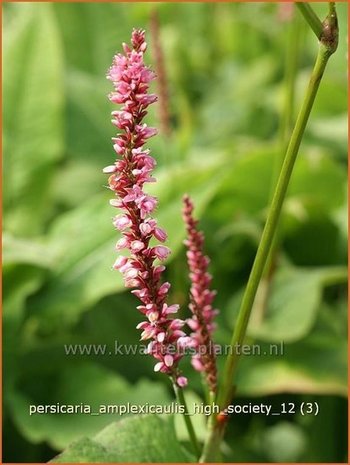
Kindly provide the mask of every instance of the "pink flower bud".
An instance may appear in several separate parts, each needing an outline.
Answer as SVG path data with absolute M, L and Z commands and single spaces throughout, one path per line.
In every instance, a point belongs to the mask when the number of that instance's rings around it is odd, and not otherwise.
M 114 269 L 119 269 L 123 266 L 128 262 L 128 260 L 127 258 L 123 256 L 119 256 L 116 260 L 113 266 Z
M 153 254 L 161 260 L 165 260 L 169 255 L 171 252 L 169 248 L 165 246 L 156 246 L 152 248 L 152 250 Z
M 179 309 L 180 306 L 178 304 L 174 304 L 170 306 L 169 306 L 165 303 L 163 306 L 162 312 L 165 316 L 166 315 L 174 313 L 177 313 Z
M 130 246 L 132 251 L 134 252 L 138 252 L 145 248 L 145 244 L 141 241 L 140 240 L 136 240 L 131 242 L 131 246 Z
M 107 174 L 112 173 L 114 173 L 117 169 L 118 168 L 114 165 L 110 165 L 108 166 L 103 169 L 103 173 Z
M 122 231 L 123 230 L 132 226 L 132 222 L 130 218 L 126 215 L 120 215 L 116 217 L 115 217 L 113 221 L 113 225 L 118 229 Z
M 178 385 L 178 386 L 182 388 L 187 386 L 188 382 L 187 378 L 183 376 L 179 376 L 176 381 Z
M 121 237 L 123 238 L 119 239 L 116 245 L 116 249 L 119 250 L 129 247 L 129 240 L 125 237 Z
M 162 332 L 158 334 L 157 337 L 157 341 L 159 342 L 163 342 L 165 338 L 165 332 Z
M 158 362 L 154 367 L 154 371 L 157 372 L 161 370 L 161 369 L 164 365 L 164 363 L 162 362 Z
M 155 227 L 153 235 L 154 233 L 155 238 L 162 242 L 165 242 L 167 238 L 167 236 L 166 232 L 162 229 L 158 227 Z
M 172 355 L 167 354 L 164 358 L 164 362 L 167 367 L 171 367 L 173 365 L 174 361 L 174 359 Z
M 170 283 L 166 282 L 164 283 L 160 286 L 160 287 L 158 291 L 158 295 L 166 295 L 168 292 L 171 286 Z

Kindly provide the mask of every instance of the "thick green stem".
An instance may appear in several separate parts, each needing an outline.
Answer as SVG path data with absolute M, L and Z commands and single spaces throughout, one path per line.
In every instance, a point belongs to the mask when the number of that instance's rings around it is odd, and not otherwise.
M 211 460 L 217 462 L 220 455 L 219 445 L 221 438 L 217 435 L 215 435 L 216 427 L 216 418 L 217 414 L 214 412 L 212 412 L 208 420 L 207 427 L 207 439 L 204 445 L 202 455 L 199 461 L 201 463 L 205 462 L 207 457 L 210 457 Z M 213 405 L 215 403 L 216 397 L 215 393 L 211 392 L 209 394 L 209 405 Z M 218 440 L 214 441 L 210 440 L 214 434 L 217 439 Z
M 287 31 L 285 52 L 284 80 L 283 87 L 283 101 L 280 121 L 279 136 L 279 141 L 281 148 L 281 150 L 276 158 L 276 162 L 274 167 L 273 188 L 274 190 L 283 161 L 283 158 L 285 154 L 295 118 L 295 84 L 297 75 L 301 36 L 301 20 L 298 15 L 294 15 L 294 16 L 287 25 Z
M 299 16 L 293 15 L 287 26 L 285 54 L 285 69 L 283 86 L 284 94 L 283 104 L 281 113 L 279 133 L 279 149 L 274 158 L 271 188 L 269 200 L 271 202 L 288 144 L 291 132 L 293 128 L 295 103 L 295 84 L 297 75 L 299 51 L 301 39 L 301 26 Z M 258 296 L 254 305 L 253 316 L 256 324 L 260 324 L 264 317 L 269 298 L 269 294 L 272 281 L 278 252 L 279 236 L 277 231 L 266 263 L 263 277 L 260 283 L 257 293 Z
M 183 416 L 189 436 L 191 444 L 192 444 L 194 452 L 197 458 L 199 458 L 201 452 L 200 448 L 195 432 L 191 419 L 189 415 L 189 411 L 186 402 L 183 391 L 183 389 L 179 388 L 174 382 L 173 385 L 174 390 L 178 403 L 184 407 L 184 414 Z
M 312 8 L 308 3 L 301 2 L 297 2 L 296 4 L 300 11 L 303 15 L 305 19 L 306 20 L 317 37 L 319 39 L 321 38 L 323 31 L 323 26 L 321 21 Z
M 329 58 L 336 49 L 338 32 L 335 12 L 333 11 L 326 19 L 323 25 L 318 53 L 309 84 L 293 131 L 290 140 L 272 200 L 265 225 L 242 301 L 238 317 L 231 340 L 231 347 L 240 347 L 244 340 L 252 308 L 256 294 L 274 238 L 290 179 L 302 139 L 321 80 Z M 228 355 L 223 375 L 223 380 L 218 398 L 218 403 L 221 409 L 225 409 L 231 400 L 232 386 L 239 359 L 240 351 L 234 351 Z M 210 433 L 205 444 L 201 462 L 213 461 L 224 431 L 218 421 L 211 428 Z

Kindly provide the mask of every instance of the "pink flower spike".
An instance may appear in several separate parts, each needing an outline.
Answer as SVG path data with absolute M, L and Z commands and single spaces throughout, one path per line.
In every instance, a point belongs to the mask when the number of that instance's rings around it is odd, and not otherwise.
M 108 185 L 115 195 L 110 204 L 121 211 L 113 220 L 114 225 L 122 234 L 116 245 L 116 250 L 127 249 L 131 257 L 118 257 L 113 267 L 122 273 L 126 287 L 136 288 L 130 291 L 142 302 L 137 308 L 145 319 L 136 327 L 142 331 L 141 340 L 150 340 L 147 351 L 159 361 L 153 369 L 169 375 L 173 381 L 180 379 L 179 386 L 188 384 L 186 378 L 182 377 L 177 365 L 184 354 L 178 350 L 173 354 L 169 354 L 169 347 L 177 347 L 177 342 L 185 338 L 182 328 L 184 324 L 183 320 L 170 318 L 169 314 L 176 314 L 179 308 L 176 304 L 170 306 L 166 304 L 170 283 L 162 283 L 162 275 L 166 267 L 155 264 L 156 259 L 165 260 L 171 251 L 163 245 L 150 245 L 150 241 L 154 239 L 162 243 L 166 241 L 167 236 L 165 231 L 157 226 L 157 221 L 150 215 L 156 210 L 158 199 L 150 195 L 144 189 L 145 183 L 156 182 L 152 172 L 157 163 L 144 145 L 147 140 L 157 134 L 157 129 L 148 126 L 143 121 L 147 113 L 147 107 L 157 100 L 156 95 L 149 93 L 149 85 L 156 75 L 144 64 L 144 54 L 146 50 L 145 31 L 134 28 L 131 39 L 131 45 L 123 44 L 123 52 L 115 55 L 107 76 L 114 88 L 109 97 L 111 102 L 122 105 L 112 112 L 112 122 L 118 129 L 118 133 L 111 139 L 116 157 L 115 163 L 105 168 L 104 173 L 109 174 Z
M 209 258 L 204 255 L 203 247 L 204 243 L 204 236 L 202 232 L 197 229 L 198 221 L 193 218 L 193 203 L 189 197 L 185 196 L 183 200 L 184 205 L 183 212 L 183 218 L 186 226 L 187 234 L 187 238 L 184 242 L 188 249 L 187 252 L 188 266 L 190 271 L 189 275 L 191 280 L 190 299 L 190 303 L 189 308 L 193 314 L 192 318 L 187 320 L 187 324 L 194 331 L 191 335 L 195 345 L 206 349 L 204 355 L 197 353 L 192 356 L 192 365 L 198 371 L 204 371 L 210 391 L 216 392 L 217 382 L 217 372 L 215 354 L 213 350 L 212 334 L 215 327 L 214 320 L 218 310 L 212 308 L 212 303 L 215 293 L 208 288 L 212 278 L 208 271 Z

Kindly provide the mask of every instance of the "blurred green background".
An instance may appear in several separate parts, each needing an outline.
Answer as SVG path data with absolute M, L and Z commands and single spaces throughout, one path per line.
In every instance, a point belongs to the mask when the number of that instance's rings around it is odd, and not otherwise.
M 80 403 L 168 403 L 173 397 L 165 376 L 153 373 L 153 359 L 143 356 L 65 355 L 64 344 L 107 344 L 113 352 L 114 342 L 134 343 L 138 342 L 136 299 L 125 292 L 119 273 L 111 270 L 118 236 L 111 224 L 112 215 L 103 167 L 113 162 L 114 154 L 110 139 L 114 132 L 110 119 L 111 105 L 105 96 L 112 88 L 105 75 L 113 56 L 130 37 L 132 27 L 149 28 L 151 12 L 157 9 L 169 91 L 172 135 L 155 137 L 149 144 L 158 163 L 156 174 L 158 183 L 150 188 L 159 198 L 158 222 L 167 229 L 172 253 L 166 276 L 172 283 L 172 301 L 182 304 L 182 315 L 186 317 L 188 281 L 183 245 L 184 231 L 181 220 L 181 197 L 185 191 L 193 196 L 206 238 L 220 311 L 216 342 L 227 344 L 258 243 L 276 173 L 289 126 L 285 113 L 288 100 L 297 111 L 317 52 L 317 41 L 296 10 L 292 19 L 288 7 L 271 3 L 158 3 L 55 3 L 4 3 L 3 30 L 4 215 L 3 254 L 4 309 L 3 313 L 4 343 L 4 462 L 37 462 L 49 460 L 78 437 L 94 434 L 117 418 L 112 416 L 48 415 L 28 416 L 29 404 Z M 338 462 L 347 461 L 346 250 L 347 237 L 346 196 L 347 128 L 347 4 L 337 5 L 340 25 L 339 48 L 329 62 L 300 152 L 284 207 L 275 262 L 270 278 L 268 298 L 257 301 L 247 339 L 265 345 L 284 342 L 284 356 L 245 357 L 240 364 L 236 402 L 270 403 L 277 409 L 281 402 L 319 402 L 319 416 L 288 415 L 271 417 L 243 415 L 230 418 L 223 459 L 235 462 Z M 181 364 L 190 378 L 189 401 L 201 395 L 200 376 L 192 371 L 188 359 Z M 148 61 L 154 68 L 153 41 L 148 31 Z M 159 126 L 157 108 L 151 110 L 147 123 Z M 328 5 L 318 3 L 313 6 L 323 18 Z M 182 423 L 176 425 L 178 437 L 187 441 Z M 203 417 L 197 417 L 199 436 L 203 434 Z M 295 76 L 288 72 L 294 61 L 298 67 Z

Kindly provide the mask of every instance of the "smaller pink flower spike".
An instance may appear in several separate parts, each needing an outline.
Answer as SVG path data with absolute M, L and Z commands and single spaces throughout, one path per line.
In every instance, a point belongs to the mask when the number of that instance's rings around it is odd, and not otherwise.
M 157 100 L 157 96 L 148 93 L 150 83 L 156 76 L 144 63 L 143 58 L 147 46 L 145 40 L 145 31 L 133 29 L 130 46 L 123 43 L 124 54 L 116 54 L 106 77 L 113 83 L 114 90 L 108 97 L 114 103 L 122 105 L 121 109 L 112 112 L 112 123 L 119 131 L 113 139 L 113 147 L 117 157 L 114 165 L 107 166 L 103 171 L 109 175 L 109 188 L 116 195 L 109 203 L 121 212 L 112 220 L 115 227 L 123 236 L 117 241 L 116 250 L 127 249 L 130 256 L 119 256 L 112 267 L 123 274 L 126 287 L 133 288 L 132 292 L 142 303 L 137 307 L 145 319 L 136 327 L 142 331 L 140 340 L 150 340 L 148 351 L 157 361 L 153 370 L 168 374 L 179 387 L 184 387 L 188 382 L 181 374 L 177 365 L 184 354 L 183 349 L 189 339 L 182 330 L 186 322 L 173 316 L 178 312 L 179 306 L 175 304 L 168 306 L 167 301 L 170 284 L 160 282 L 166 266 L 154 263 L 158 260 L 165 260 L 170 253 L 169 248 L 163 245 L 150 246 L 150 241 L 155 240 L 164 243 L 167 238 L 166 232 L 157 225 L 157 221 L 151 215 L 157 206 L 158 200 L 144 191 L 144 183 L 156 182 L 152 175 L 156 162 L 150 155 L 150 151 L 144 147 L 145 142 L 156 134 L 157 130 L 146 125 L 143 120 L 147 113 L 147 107 Z
M 204 241 L 204 234 L 197 230 L 198 221 L 193 218 L 193 203 L 189 196 L 184 196 L 183 201 L 183 218 L 186 226 L 187 238 L 184 242 L 187 247 L 187 257 L 190 274 L 191 285 L 190 294 L 190 302 L 189 307 L 193 315 L 187 322 L 188 326 L 192 329 L 191 337 L 193 347 L 198 349 L 197 353 L 192 356 L 192 365 L 196 370 L 205 372 L 209 388 L 214 393 L 217 387 L 217 372 L 214 346 L 212 340 L 212 335 L 216 327 L 214 320 L 218 312 L 212 305 L 213 300 L 216 292 L 210 290 L 210 286 L 212 278 L 208 271 L 208 266 L 210 261 L 208 257 L 204 255 L 203 247 Z

